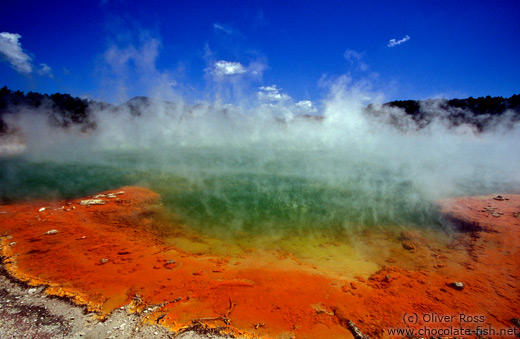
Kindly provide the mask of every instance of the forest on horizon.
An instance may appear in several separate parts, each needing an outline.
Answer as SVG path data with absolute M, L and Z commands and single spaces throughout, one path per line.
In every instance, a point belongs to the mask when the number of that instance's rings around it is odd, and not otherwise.
M 25 109 L 45 112 L 48 116 L 49 123 L 55 126 L 65 128 L 75 125 L 81 126 L 81 130 L 85 132 L 96 128 L 97 125 L 91 111 L 106 109 L 116 111 L 126 108 L 134 115 L 141 115 L 142 104 L 149 104 L 149 99 L 145 97 L 136 97 L 121 105 L 117 106 L 102 102 L 74 97 L 69 94 L 56 93 L 51 95 L 32 92 L 25 93 L 19 90 L 14 91 L 4 86 L 0 91 L 0 135 L 7 134 L 13 131 L 4 118 L 8 114 L 16 114 Z M 479 131 L 485 131 L 492 120 L 507 113 L 512 114 L 511 120 L 515 122 L 520 120 L 520 95 L 516 94 L 508 98 L 487 96 L 475 98 L 454 99 L 401 100 L 388 102 L 380 106 L 376 106 L 371 104 L 366 107 L 365 112 L 378 115 L 384 114 L 389 109 L 400 109 L 415 122 L 418 129 L 425 127 L 434 119 L 437 111 L 443 111 L 445 116 L 451 125 L 457 126 L 463 123 L 472 125 Z

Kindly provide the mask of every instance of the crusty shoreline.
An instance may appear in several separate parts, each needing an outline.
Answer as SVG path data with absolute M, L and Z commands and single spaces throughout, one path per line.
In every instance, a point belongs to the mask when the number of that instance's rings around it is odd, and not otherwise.
M 142 323 L 143 316 L 136 313 L 129 313 L 126 308 L 116 310 L 101 320 L 97 313 L 89 312 L 86 307 L 76 305 L 67 298 L 50 296 L 45 293 L 46 286 L 33 287 L 11 276 L 0 262 L 0 338 L 112 338 L 116 339 L 133 338 L 174 338 L 193 339 L 216 338 L 218 336 L 209 336 L 191 331 L 180 333 L 173 332 L 162 326 Z
M 297 337 L 318 338 L 323 336 L 347 338 L 359 332 L 374 338 L 385 337 L 387 330 L 415 326 L 403 323 L 402 314 L 410 312 L 426 312 L 460 319 L 457 315 L 476 314 L 492 328 L 512 328 L 511 318 L 518 319 L 518 282 L 520 195 L 466 197 L 439 201 L 440 213 L 463 232 L 453 232 L 448 243 L 437 243 L 426 237 L 428 233 L 411 230 L 385 236 L 380 246 L 388 246 L 392 253 L 377 272 L 353 278 L 320 274 L 319 268 L 303 264 L 293 257 L 272 252 L 250 252 L 234 258 L 189 253 L 163 245 L 142 227 L 151 222 L 150 203 L 154 206 L 158 195 L 138 187 L 125 187 L 124 190 L 95 195 L 92 199 L 4 206 L 5 213 L 1 215 L 3 231 L 1 244 L 4 270 L 0 287 L 0 337 L 71 338 L 123 338 L 146 337 L 213 338 L 228 332 L 235 336 L 288 338 Z M 74 306 L 73 302 L 86 306 Z

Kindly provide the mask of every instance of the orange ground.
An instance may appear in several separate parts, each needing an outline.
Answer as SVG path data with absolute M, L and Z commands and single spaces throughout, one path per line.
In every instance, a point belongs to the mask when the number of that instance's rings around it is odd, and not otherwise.
M 147 319 L 177 329 L 201 318 L 222 318 L 202 321 L 219 327 L 229 320 L 229 329 L 238 335 L 283 338 L 353 338 L 346 321 L 352 320 L 362 332 L 372 337 L 392 337 L 387 330 L 391 328 L 442 329 L 446 337 L 460 336 L 456 329 L 474 329 L 479 325 L 486 329 L 513 328 L 510 319 L 520 317 L 520 214 L 520 195 L 504 195 L 508 200 L 495 200 L 490 196 L 455 199 L 440 202 L 440 207 L 447 219 L 458 224 L 465 232 L 455 233 L 448 247 L 433 243 L 416 232 L 401 233 L 402 250 L 387 260 L 387 265 L 371 276 L 348 280 L 321 273 L 318 267 L 313 270 L 293 256 L 265 250 L 247 250 L 238 258 L 223 257 L 190 253 L 164 245 L 153 230 L 160 229 L 160 197 L 151 191 L 137 187 L 124 187 L 99 197 L 105 204 L 84 205 L 80 202 L 93 197 L 68 201 L 34 202 L 0 206 L 0 227 L 4 264 L 10 273 L 33 284 L 49 284 L 48 293 L 68 296 L 103 315 L 120 306 L 131 303 L 140 311 L 145 307 L 157 306 Z M 456 280 L 466 284 L 462 291 L 448 285 Z

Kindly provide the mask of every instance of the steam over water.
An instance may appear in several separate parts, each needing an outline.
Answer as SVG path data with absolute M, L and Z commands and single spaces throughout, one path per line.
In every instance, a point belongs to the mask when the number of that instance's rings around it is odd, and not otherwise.
M 492 132 L 476 133 L 466 126 L 451 128 L 438 121 L 421 130 L 406 127 L 408 121 L 404 114 L 396 111 L 376 117 L 363 112 L 364 105 L 358 98 L 360 94 L 334 88 L 328 99 L 323 102 L 319 116 L 303 116 L 295 105 L 275 104 L 244 108 L 228 105 L 201 105 L 166 104 L 162 101 L 142 103 L 142 115 L 101 110 L 94 112 L 98 128 L 86 134 L 73 127 L 65 129 L 51 127 L 40 113 L 24 112 L 12 121 L 23 134 L 23 146 L 17 154 L 0 156 L 0 192 L 4 201 L 33 197 L 77 197 L 124 185 L 143 185 L 161 194 L 164 203 L 184 225 L 206 234 L 230 237 L 257 235 L 317 234 L 342 235 L 356 231 L 393 226 L 438 227 L 434 201 L 444 197 L 518 190 L 520 178 L 519 128 L 503 128 L 499 122 Z M 398 130 L 386 121 L 390 113 L 406 128 Z

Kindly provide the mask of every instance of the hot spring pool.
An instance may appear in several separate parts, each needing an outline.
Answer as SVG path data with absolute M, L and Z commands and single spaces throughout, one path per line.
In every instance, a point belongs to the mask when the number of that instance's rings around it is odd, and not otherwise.
M 32 161 L 19 156 L 0 160 L 2 185 L 1 192 L 3 202 L 31 198 L 69 198 L 82 196 L 125 185 L 139 185 L 147 187 L 161 194 L 164 205 L 177 216 L 182 223 L 202 233 L 227 237 L 245 234 L 252 235 L 275 235 L 315 233 L 343 234 L 369 227 L 391 224 L 397 225 L 433 227 L 436 223 L 436 217 L 432 202 L 422 189 L 407 177 L 407 173 L 395 171 L 383 165 L 376 166 L 366 162 L 331 158 L 321 154 L 299 154 L 295 151 L 269 155 L 268 161 L 236 150 L 231 154 L 219 154 L 213 149 L 184 150 L 185 154 L 172 154 L 170 162 L 166 163 L 166 159 L 131 152 L 99 155 L 94 163 L 49 161 Z

